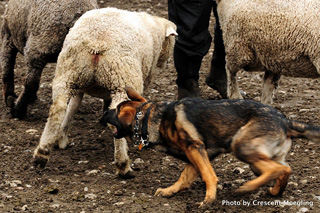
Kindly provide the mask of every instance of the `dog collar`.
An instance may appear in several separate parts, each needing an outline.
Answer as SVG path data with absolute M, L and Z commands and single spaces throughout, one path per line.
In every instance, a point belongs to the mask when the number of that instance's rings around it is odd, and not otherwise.
M 146 113 L 142 120 L 141 133 L 141 135 L 139 134 L 140 122 L 141 117 L 143 116 L 142 107 L 151 102 L 146 102 L 137 109 L 137 112 L 135 118 L 136 121 L 134 127 L 134 135 L 133 133 L 134 142 L 137 146 L 139 143 L 139 150 L 140 150 L 144 147 L 149 145 L 149 144 L 148 137 L 149 139 L 148 132 L 148 121 L 152 107 L 150 107 L 148 108 Z

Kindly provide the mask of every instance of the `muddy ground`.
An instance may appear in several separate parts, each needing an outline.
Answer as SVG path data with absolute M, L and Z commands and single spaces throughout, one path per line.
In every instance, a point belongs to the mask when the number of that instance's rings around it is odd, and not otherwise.
M 158 187 L 167 187 L 178 179 L 180 173 L 184 167 L 184 163 L 165 154 L 146 149 L 141 151 L 131 144 L 129 153 L 135 169 L 136 177 L 132 179 L 119 179 L 115 174 L 115 167 L 113 163 L 113 145 L 111 132 L 97 122 L 102 114 L 101 107 L 101 101 L 87 96 L 75 118 L 69 134 L 70 144 L 66 150 L 53 150 L 50 159 L 45 169 L 37 169 L 32 166 L 32 153 L 37 144 L 45 124 L 51 102 L 51 81 L 54 74 L 55 64 L 48 64 L 43 73 L 37 102 L 29 107 L 27 119 L 22 121 L 7 118 L 8 110 L 5 106 L 2 95 L 0 99 L 0 212 L 14 212 L 18 211 L 37 212 L 237 212 L 319 212 L 320 200 L 320 168 L 319 145 L 306 140 L 294 140 L 292 149 L 287 157 L 288 162 L 293 170 L 286 190 L 282 197 L 275 198 L 268 195 L 267 190 L 270 185 L 262 187 L 258 192 L 247 195 L 238 195 L 234 192 L 241 184 L 255 177 L 248 167 L 229 154 L 221 155 L 212 164 L 219 178 L 217 198 L 213 204 L 202 209 L 198 208 L 195 203 L 203 200 L 205 195 L 205 186 L 199 178 L 190 189 L 169 198 L 152 197 Z M 320 125 L 320 104 L 319 79 L 297 79 L 283 77 L 275 101 L 274 106 L 291 118 L 302 121 Z M 145 97 L 156 100 L 175 100 L 177 89 L 175 82 L 176 75 L 171 59 L 164 70 L 158 72 L 155 77 L 156 81 L 146 90 Z M 100 7 L 110 6 L 137 11 L 146 11 L 160 16 L 167 17 L 167 1 L 135 0 L 131 1 L 117 0 L 99 1 Z M 248 99 L 259 100 L 262 73 L 239 73 L 240 86 L 246 93 Z M 217 93 L 204 84 L 204 80 L 209 67 L 212 48 L 205 58 L 201 70 L 201 76 L 200 80 L 202 97 L 206 99 L 219 99 Z M 26 74 L 26 68 L 23 57 L 19 54 L 15 72 L 16 91 L 21 92 L 23 80 Z M 0 4 L 2 13 L 6 2 L 1 0 Z M 250 202 L 249 207 L 245 204 Z

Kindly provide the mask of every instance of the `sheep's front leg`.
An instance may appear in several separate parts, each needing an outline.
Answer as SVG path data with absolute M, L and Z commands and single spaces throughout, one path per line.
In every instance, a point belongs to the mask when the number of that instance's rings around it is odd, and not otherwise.
M 40 141 L 34 152 L 34 162 L 36 166 L 39 165 L 43 168 L 46 164 L 49 158 L 49 154 L 51 149 L 53 145 L 62 140 L 67 135 L 63 134 L 63 131 L 61 127 L 63 119 L 64 120 L 67 108 L 68 96 L 65 94 L 60 94 L 54 99 L 53 103 L 50 108 L 49 113 L 49 117 L 46 124 L 43 132 L 41 136 Z
M 261 102 L 265 104 L 272 104 L 274 95 L 275 94 L 279 83 L 280 77 L 280 75 L 269 71 L 266 71 L 264 76 L 262 92 L 261 98 Z

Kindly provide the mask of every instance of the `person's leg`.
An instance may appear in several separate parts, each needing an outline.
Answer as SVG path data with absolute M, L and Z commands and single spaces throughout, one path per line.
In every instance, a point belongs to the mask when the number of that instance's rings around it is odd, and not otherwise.
M 206 84 L 212 88 L 218 91 L 222 97 L 223 98 L 227 98 L 227 79 L 225 65 L 225 51 L 223 42 L 222 33 L 217 12 L 217 5 L 215 1 L 213 1 L 213 10 L 216 21 L 215 25 L 214 38 L 214 50 L 212 58 L 210 71 L 207 77 L 206 78 Z
M 181 99 L 185 97 L 199 97 L 200 93 L 198 81 L 199 77 L 199 70 L 201 66 L 202 58 L 203 57 L 197 56 L 189 56 L 186 54 L 180 49 L 176 47 L 174 49 L 174 64 L 177 71 L 177 78 L 176 82 L 178 86 L 178 99 Z
M 199 70 L 201 66 L 202 59 L 207 53 L 210 47 L 212 39 L 208 29 L 212 5 L 212 0 L 184 1 L 186 0 L 169 0 L 168 3 L 169 19 L 174 22 L 177 26 L 178 39 L 176 42 L 174 50 L 174 63 L 177 71 L 178 99 L 186 97 L 198 97 L 200 93 L 198 81 L 199 77 Z

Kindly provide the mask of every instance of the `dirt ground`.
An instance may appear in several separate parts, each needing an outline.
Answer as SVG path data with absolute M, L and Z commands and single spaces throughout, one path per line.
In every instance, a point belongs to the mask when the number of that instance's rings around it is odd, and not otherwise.
M 161 153 L 148 149 L 140 151 L 131 144 L 129 154 L 137 177 L 130 179 L 119 179 L 115 174 L 115 167 L 113 163 L 113 139 L 110 131 L 97 122 L 102 115 L 101 106 L 101 101 L 87 96 L 75 118 L 69 134 L 70 144 L 66 150 L 53 150 L 48 163 L 44 169 L 34 168 L 32 162 L 33 151 L 39 141 L 40 136 L 45 124 L 51 102 L 51 81 L 54 74 L 55 64 L 48 64 L 43 73 L 37 102 L 29 107 L 26 120 L 8 119 L 8 110 L 5 106 L 2 95 L 0 99 L 0 212 L 15 212 L 19 211 L 36 212 L 170 212 L 320 212 L 320 168 L 319 145 L 306 140 L 294 140 L 292 149 L 286 158 L 293 171 L 286 190 L 281 197 L 271 197 L 267 192 L 270 185 L 262 187 L 258 192 L 247 195 L 240 195 L 233 193 L 241 184 L 255 177 L 247 165 L 239 161 L 229 154 L 222 155 L 212 162 L 214 168 L 219 179 L 217 198 L 212 205 L 199 209 L 195 203 L 203 200 L 205 195 L 205 186 L 200 178 L 188 189 L 169 198 L 153 197 L 157 188 L 169 186 L 177 180 L 184 166 L 183 162 Z M 320 126 L 320 91 L 319 85 L 320 79 L 300 79 L 283 77 L 275 101 L 274 106 L 290 118 L 315 124 Z M 144 92 L 147 98 L 155 100 L 175 100 L 177 90 L 175 82 L 176 74 L 171 59 L 167 66 L 156 74 L 156 81 Z M 136 11 L 146 11 L 167 18 L 167 1 L 136 0 L 130 1 L 116 0 L 98 1 L 101 7 L 111 6 Z M 259 100 L 262 73 L 239 73 L 240 88 L 245 92 L 248 99 Z M 204 80 L 209 68 L 212 48 L 202 63 L 200 80 L 202 97 L 206 99 L 215 99 L 220 98 L 217 93 L 204 84 Z M 23 56 L 19 55 L 17 62 L 15 73 L 16 92 L 20 92 L 26 72 Z M 7 1 L 0 1 L 1 15 Z

